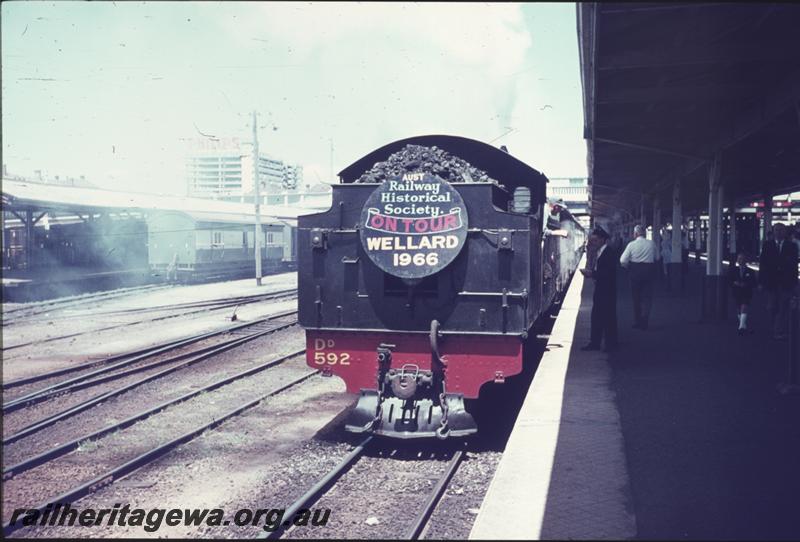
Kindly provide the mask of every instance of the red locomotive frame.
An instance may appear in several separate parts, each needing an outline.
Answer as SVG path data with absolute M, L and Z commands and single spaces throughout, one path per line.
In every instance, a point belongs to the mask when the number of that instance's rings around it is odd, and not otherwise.
M 376 388 L 375 376 L 378 370 L 377 349 L 381 344 L 394 344 L 391 368 L 399 370 L 404 366 L 413 365 L 424 371 L 432 371 L 431 350 L 428 334 L 415 333 L 357 332 L 317 330 L 309 329 L 306 333 L 307 364 L 327 375 L 335 375 L 343 379 L 349 393 L 357 393 L 362 389 Z M 440 354 L 446 364 L 448 393 L 460 393 L 466 398 L 477 398 L 482 385 L 488 382 L 502 382 L 505 378 L 521 373 L 523 348 L 521 338 L 513 336 L 452 334 L 440 339 Z

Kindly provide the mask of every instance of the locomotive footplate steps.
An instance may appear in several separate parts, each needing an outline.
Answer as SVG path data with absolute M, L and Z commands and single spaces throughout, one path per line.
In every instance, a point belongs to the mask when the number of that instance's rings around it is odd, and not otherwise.
M 404 439 L 438 437 L 445 411 L 431 399 L 420 399 L 412 402 L 409 409 L 408 401 L 393 397 L 384 398 L 380 405 L 380 420 L 375 420 L 379 404 L 379 393 L 375 390 L 362 389 L 356 407 L 351 414 L 346 425 L 346 430 L 355 433 L 370 433 Z M 463 437 L 477 432 L 477 427 L 472 415 L 465 410 L 463 396 L 459 394 L 444 394 L 447 414 L 448 437 Z

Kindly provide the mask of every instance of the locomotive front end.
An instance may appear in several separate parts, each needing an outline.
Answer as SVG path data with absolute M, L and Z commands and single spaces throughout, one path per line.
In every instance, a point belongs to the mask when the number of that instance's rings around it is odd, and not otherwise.
M 359 393 L 358 403 L 348 419 L 346 429 L 354 433 L 368 432 L 400 438 L 461 437 L 477 432 L 475 421 L 465 408 L 464 398 L 477 398 L 484 383 L 501 381 L 522 371 L 522 347 L 540 296 L 529 289 L 537 244 L 530 241 L 539 224 L 531 214 L 509 212 L 511 198 L 508 189 L 471 166 L 437 168 L 436 154 L 443 152 L 438 146 L 416 148 L 422 160 L 408 160 L 384 174 L 360 176 L 358 181 L 333 186 L 332 208 L 324 213 L 300 217 L 298 235 L 299 321 L 306 330 L 307 365 L 344 379 L 349 393 Z

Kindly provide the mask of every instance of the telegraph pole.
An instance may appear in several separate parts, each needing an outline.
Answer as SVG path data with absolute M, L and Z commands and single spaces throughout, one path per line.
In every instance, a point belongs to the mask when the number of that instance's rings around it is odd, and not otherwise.
M 254 250 L 256 277 L 256 282 L 257 286 L 262 286 L 262 267 L 261 248 L 262 242 L 261 211 L 259 167 L 259 152 L 257 132 L 257 112 L 253 110 L 253 149 L 255 200 L 255 223 Z

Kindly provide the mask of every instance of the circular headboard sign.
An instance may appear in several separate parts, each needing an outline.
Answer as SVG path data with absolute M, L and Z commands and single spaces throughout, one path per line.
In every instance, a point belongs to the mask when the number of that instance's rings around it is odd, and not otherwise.
M 370 196 L 362 209 L 360 234 L 363 247 L 369 258 L 382 270 L 397 277 L 408 279 L 418 279 L 434 274 L 452 262 L 463 248 L 466 242 L 468 225 L 467 209 L 459 193 L 448 183 L 439 177 L 429 173 L 417 172 L 408 172 L 382 183 Z

